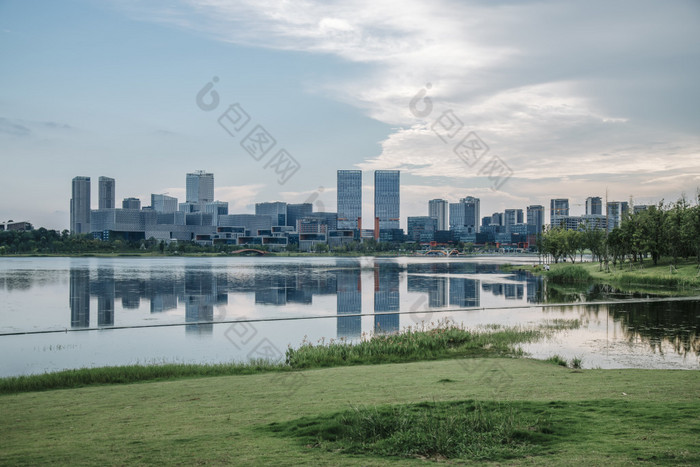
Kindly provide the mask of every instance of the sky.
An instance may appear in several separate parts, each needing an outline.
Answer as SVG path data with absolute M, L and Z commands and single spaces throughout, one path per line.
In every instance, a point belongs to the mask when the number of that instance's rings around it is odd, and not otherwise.
M 95 0 L 0 0 L 0 222 L 11 219 L 55 229 L 68 228 L 72 177 L 91 176 L 93 208 L 97 208 L 97 180 L 100 175 L 116 179 L 116 198 L 137 197 L 148 206 L 151 193 L 167 193 L 184 201 L 186 173 L 201 169 L 215 174 L 215 198 L 229 202 L 229 213 L 253 213 L 255 201 L 313 202 L 317 210 L 336 211 L 336 170 L 363 169 L 363 218 L 373 218 L 373 170 L 401 169 L 401 218 L 428 214 L 428 199 L 442 198 L 454 203 L 467 195 L 481 198 L 481 215 L 539 203 L 548 209 L 550 198 L 570 198 L 572 215 L 582 214 L 587 196 L 646 204 L 696 198 L 700 179 L 700 4 L 694 1 L 372 1 L 258 1 L 184 0 L 177 1 Z

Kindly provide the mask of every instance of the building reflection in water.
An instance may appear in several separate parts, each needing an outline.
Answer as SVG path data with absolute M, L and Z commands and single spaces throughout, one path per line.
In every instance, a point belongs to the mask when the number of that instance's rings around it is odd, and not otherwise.
M 448 303 L 448 278 L 443 264 L 438 263 L 429 265 L 432 268 L 422 268 L 412 275 L 410 268 L 407 280 L 407 288 L 408 292 L 420 292 L 428 294 L 428 305 L 431 309 L 447 307 Z
M 399 277 L 399 268 L 397 264 L 386 262 L 375 263 L 374 270 L 374 309 L 375 315 L 374 322 L 374 333 L 391 333 L 399 331 L 399 314 L 376 314 L 377 313 L 398 312 L 400 308 Z
M 460 277 L 449 277 L 449 299 L 450 305 L 459 308 L 472 307 L 476 307 L 480 306 L 480 280 Z
M 185 323 L 201 323 L 199 324 L 188 324 L 186 327 L 186 333 L 207 334 L 212 334 L 213 330 L 214 306 L 219 305 L 218 301 L 217 284 L 211 269 L 198 267 L 185 267 L 184 293 L 182 299 L 185 304 Z
M 527 303 L 543 303 L 545 294 L 544 288 L 545 286 L 544 277 L 535 275 L 529 274 L 525 276 L 527 291 Z
M 71 328 L 87 328 L 90 324 L 90 278 L 88 269 L 70 269 L 70 276 L 69 295 L 71 314 Z
M 361 270 L 359 262 L 353 262 L 347 268 L 343 268 L 336 271 L 337 315 L 337 338 L 355 339 L 361 336 L 361 316 L 341 316 L 346 314 L 358 315 L 362 313 L 362 297 Z
M 97 272 L 97 281 L 91 285 L 91 294 L 97 295 L 98 317 L 98 326 L 114 326 L 114 311 L 115 291 L 114 268 L 100 268 Z

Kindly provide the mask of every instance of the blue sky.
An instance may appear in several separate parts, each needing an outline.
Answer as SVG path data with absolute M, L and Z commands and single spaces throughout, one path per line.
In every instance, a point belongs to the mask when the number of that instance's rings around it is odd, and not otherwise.
M 482 215 L 507 208 L 547 203 L 552 197 L 570 197 L 574 214 L 582 211 L 586 196 L 600 196 L 643 203 L 674 200 L 683 193 L 693 198 L 700 183 L 700 4 L 692 1 L 664 3 L 640 1 L 580 2 L 262 2 L 193 0 L 177 2 L 101 1 L 0 1 L 0 147 L 4 167 L 0 174 L 0 219 L 24 220 L 52 228 L 67 228 L 71 177 L 84 174 L 93 178 L 93 205 L 97 206 L 97 179 L 101 174 L 117 179 L 117 199 L 137 195 L 148 205 L 150 193 L 166 192 L 183 199 L 185 173 L 199 169 L 215 172 L 216 198 L 229 202 L 231 212 L 253 212 L 254 201 L 303 202 L 319 191 L 317 207 L 335 211 L 335 171 L 340 168 L 365 169 L 364 217 L 372 217 L 372 170 L 402 169 L 402 217 L 427 214 L 427 200 L 438 196 L 453 201 L 471 195 L 482 199 Z M 217 119 L 232 103 L 240 103 L 255 124 L 261 124 L 301 165 L 299 170 L 282 186 L 263 161 L 256 161 L 218 125 Z M 470 167 L 452 151 L 455 141 L 474 131 L 490 151 Z M 220 107 L 207 113 L 196 106 L 195 95 L 216 75 Z M 481 169 L 496 155 L 513 174 L 498 190 Z M 457 139 L 443 142 L 435 130 L 448 114 L 464 123 Z M 427 116 L 415 116 L 408 103 L 425 85 L 434 110 Z

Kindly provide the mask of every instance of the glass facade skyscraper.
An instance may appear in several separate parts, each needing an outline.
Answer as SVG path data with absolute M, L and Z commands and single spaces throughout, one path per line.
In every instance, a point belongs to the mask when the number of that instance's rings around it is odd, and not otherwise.
M 430 242 L 434 240 L 435 232 L 437 230 L 437 218 L 428 216 L 407 217 L 407 238 L 409 241 L 420 242 Z
M 99 209 L 115 209 L 115 180 L 112 178 L 100 176 L 98 180 L 98 185 L 99 191 L 98 195 Z
M 481 217 L 480 214 L 480 199 L 470 196 L 460 199 L 460 203 L 450 203 L 450 217 L 449 222 L 451 230 L 459 232 L 478 233 L 479 231 Z
M 429 217 L 437 218 L 437 230 L 448 230 L 448 209 L 449 204 L 447 200 L 441 199 L 434 199 L 429 201 Z
M 201 171 L 197 171 L 193 173 L 188 173 L 186 176 L 186 202 L 191 203 L 197 203 L 201 205 L 214 201 L 214 174 Z
M 544 212 L 544 206 L 540 205 L 531 205 L 527 207 L 527 217 L 528 233 L 534 234 L 538 234 L 542 233 L 544 226 L 545 221 L 544 220 L 545 215 Z
M 163 194 L 151 194 L 151 207 L 157 212 L 167 213 L 174 212 L 178 210 L 178 203 L 177 198 L 173 197 Z
M 287 204 L 287 210 L 286 225 L 293 227 L 296 231 L 297 225 L 297 220 L 311 215 L 313 211 L 313 205 L 310 203 L 302 203 L 298 204 Z
M 523 223 L 523 209 L 506 209 L 504 212 L 504 224 L 507 226 Z
M 559 226 L 564 220 L 564 218 L 569 216 L 569 199 L 550 199 L 550 223 L 552 227 Z
M 362 205 L 362 170 L 337 170 L 337 203 L 338 225 L 338 230 L 348 230 L 361 229 Z
M 599 197 L 588 197 L 586 200 L 586 215 L 602 215 L 602 199 Z
M 378 237 L 379 230 L 386 229 L 400 229 L 400 171 L 396 170 L 376 170 L 375 175 L 374 195 L 375 201 L 374 205 L 375 225 L 375 238 Z
M 122 202 L 122 209 L 126 209 L 139 210 L 141 209 L 141 203 L 140 199 L 132 197 L 128 197 L 130 198 L 124 198 Z
M 272 222 L 272 226 L 287 226 L 287 203 L 283 202 L 264 202 L 262 203 L 256 203 L 255 208 L 255 214 L 259 216 L 269 216 Z
M 70 230 L 72 234 L 87 234 L 91 232 L 90 226 L 91 204 L 91 200 L 90 196 L 91 190 L 91 184 L 90 177 L 77 176 L 72 179 L 72 196 L 70 202 Z

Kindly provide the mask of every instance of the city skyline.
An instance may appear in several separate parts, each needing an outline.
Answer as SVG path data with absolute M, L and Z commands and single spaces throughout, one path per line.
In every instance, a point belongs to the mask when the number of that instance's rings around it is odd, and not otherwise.
M 214 200 L 214 174 L 202 170 L 186 173 L 187 192 L 190 200 L 179 204 L 177 198 L 162 194 L 150 194 L 151 205 L 143 205 L 143 209 L 159 214 L 173 214 L 169 217 L 159 217 L 163 222 L 191 224 L 183 216 L 189 214 L 199 215 L 196 225 L 237 227 L 245 225 L 254 225 L 263 230 L 283 226 L 302 233 L 296 221 L 301 218 L 306 226 L 305 233 L 319 233 L 319 224 L 326 224 L 322 234 L 327 235 L 330 230 L 357 230 L 374 231 L 373 236 L 378 241 L 380 231 L 400 229 L 410 238 L 425 230 L 426 235 L 432 235 L 439 230 L 451 230 L 464 237 L 463 241 L 469 241 L 486 226 L 502 226 L 504 234 L 516 233 L 529 234 L 540 232 L 545 225 L 560 225 L 570 229 L 578 229 L 583 222 L 601 229 L 606 224 L 609 231 L 620 224 L 624 214 L 630 211 L 630 203 L 626 201 L 607 201 L 604 212 L 602 198 L 589 196 L 584 203 L 571 203 L 567 197 L 550 199 L 549 220 L 546 215 L 547 210 L 541 205 L 528 205 L 525 210 L 513 207 L 481 217 L 481 199 L 471 196 L 464 197 L 455 202 L 439 199 L 426 200 L 426 212 L 419 216 L 400 217 L 400 171 L 375 171 L 373 191 L 379 186 L 379 192 L 374 198 L 373 224 L 363 226 L 361 211 L 355 220 L 344 218 L 320 203 L 315 211 L 313 202 L 291 203 L 284 201 L 256 201 L 254 214 L 239 212 L 229 213 L 228 203 Z M 98 194 L 99 198 L 97 211 L 91 209 L 91 190 L 90 177 L 77 176 L 72 179 L 70 210 L 79 205 L 75 216 L 71 215 L 71 233 L 89 233 L 96 228 L 90 221 L 107 226 L 111 222 L 135 225 L 145 222 L 156 223 L 155 218 L 150 221 L 139 220 L 127 211 L 141 211 L 141 199 L 133 197 L 124 198 L 121 205 L 123 213 L 114 212 L 115 178 L 99 176 Z M 337 169 L 338 192 L 337 205 L 356 216 L 361 205 L 362 171 Z M 585 215 L 570 214 L 570 204 L 585 206 Z M 271 217 L 267 224 L 260 224 L 259 216 Z M 634 205 L 634 212 L 645 208 L 649 205 Z M 531 228 L 523 230 L 513 227 L 528 224 Z M 329 225 L 330 218 L 323 214 L 333 214 L 334 218 Z M 233 219 L 248 219 L 242 223 L 236 223 Z
M 698 5 L 692 1 L 663 5 L 650 2 L 551 3 L 423 2 L 338 4 L 261 5 L 247 2 L 174 2 L 170 5 L 72 0 L 58 3 L 39 0 L 35 2 L 4 1 L 0 6 L 0 45 L 6 65 L 0 80 L 0 142 L 7 167 L 0 175 L 0 220 L 20 219 L 51 228 L 69 228 L 69 209 L 61 194 L 74 174 L 104 174 L 119 180 L 118 200 L 131 195 L 146 205 L 151 192 L 186 198 L 180 175 L 196 164 L 219 176 L 215 198 L 228 203 L 232 212 L 251 212 L 257 199 L 283 199 L 300 204 L 317 192 L 316 200 L 327 207 L 335 205 L 335 169 L 402 170 L 401 217 L 425 215 L 424 199 L 459 199 L 469 194 L 482 199 L 481 212 L 494 212 L 530 204 L 546 205 L 556 196 L 580 200 L 609 193 L 608 199 L 646 204 L 676 200 L 684 193 L 692 199 L 700 182 L 699 91 Z M 240 145 L 246 134 L 233 135 L 218 120 L 235 103 L 257 125 L 278 144 L 267 156 L 256 159 Z M 270 161 L 280 148 L 300 162 L 299 171 L 281 184 Z M 509 179 L 494 191 L 483 164 L 496 155 L 513 171 Z M 478 162 L 469 145 L 456 146 L 471 131 L 488 151 Z M 197 106 L 197 96 L 206 89 L 216 93 L 221 105 L 215 110 Z M 438 131 L 447 115 L 463 128 L 454 142 Z M 363 216 L 372 213 L 371 179 L 363 178 Z M 584 214 L 583 206 L 571 206 L 571 215 Z

